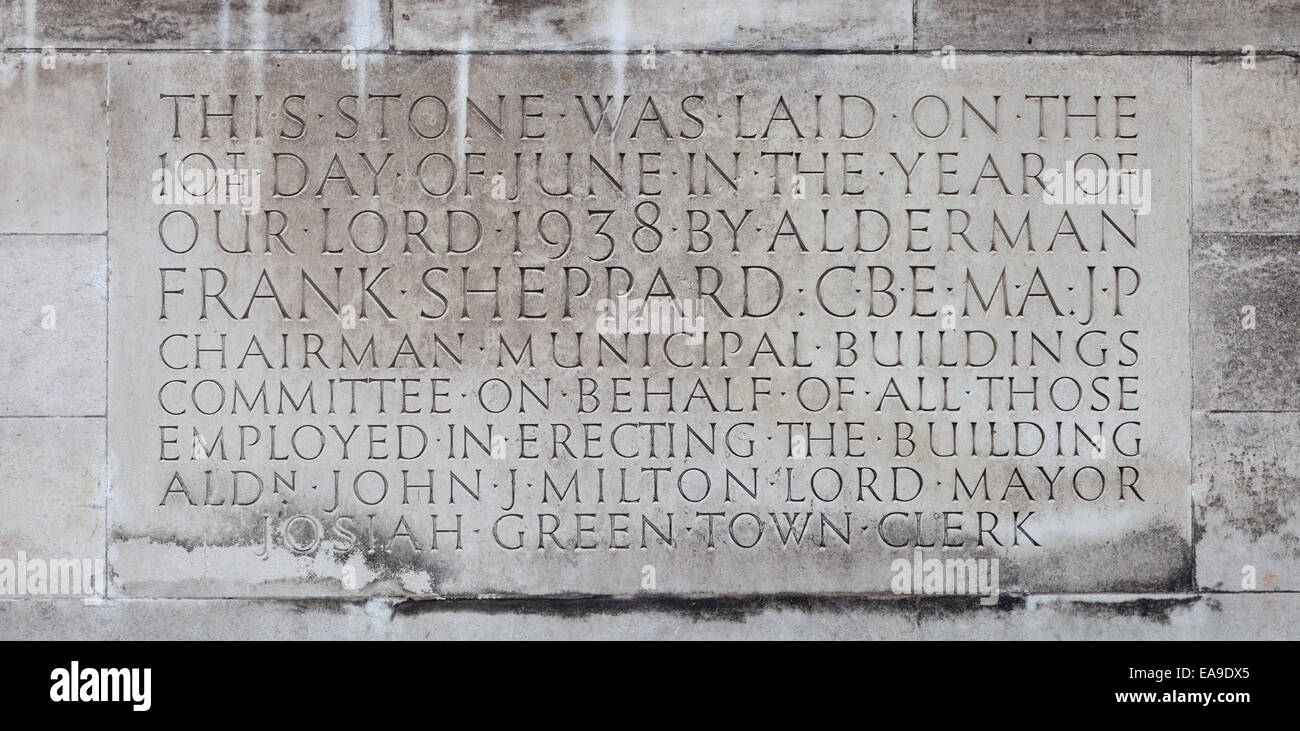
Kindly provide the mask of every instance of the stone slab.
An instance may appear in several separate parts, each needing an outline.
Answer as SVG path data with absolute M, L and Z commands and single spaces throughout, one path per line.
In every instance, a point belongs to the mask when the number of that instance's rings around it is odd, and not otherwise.
M 1003 591 L 1184 591 L 1192 586 L 1189 447 L 1187 62 L 1176 58 L 968 57 L 954 74 L 926 56 L 685 54 L 648 69 L 618 54 L 372 57 L 349 69 L 330 56 L 219 54 L 113 55 L 109 444 L 113 491 L 111 554 L 115 596 L 482 596 L 909 592 L 896 562 L 942 558 L 1000 561 Z M 1046 201 L 1037 173 L 1094 155 L 1150 173 L 1148 206 Z M 184 156 L 199 167 L 214 165 L 264 171 L 245 247 L 238 205 L 155 198 L 155 174 Z M 632 296 L 698 312 L 702 320 L 656 319 L 648 335 L 615 302 L 627 283 Z M 595 105 L 627 98 L 628 110 L 602 126 Z M 907 335 L 894 366 L 889 334 Z M 1019 428 L 1021 455 L 1000 457 Z M 949 427 L 960 454 L 946 457 Z
M 1293 326 L 1300 314 L 1294 295 L 1300 283 L 1300 268 L 1297 264 L 1300 237 L 1293 235 L 1240 234 L 1198 234 L 1194 236 L 1192 274 L 1194 408 L 1215 411 L 1274 411 L 1300 408 L 1300 379 L 1296 371 L 1300 356 L 1300 335 Z
M 1197 584 L 1209 591 L 1295 591 L 1300 585 L 1300 491 L 1297 487 L 1299 468 L 1295 459 L 1300 440 L 1300 415 L 1288 413 L 1197 413 L 1194 424 Z
M 103 418 L 0 418 L 0 561 L 8 562 L 0 570 L 0 599 L 47 600 L 53 598 L 102 598 L 106 587 L 105 540 L 106 463 L 105 456 L 105 423 Z M 91 569 L 88 574 L 100 573 L 97 582 L 76 581 L 68 574 L 64 585 L 48 579 L 58 574 L 55 562 L 73 562 Z M 79 591 L 89 585 L 91 593 Z M 18 580 L 19 574 L 32 580 Z M 38 584 L 36 574 L 44 577 Z
M 0 310 L 8 314 L 0 327 L 0 337 L 5 345 L 0 355 L 0 416 L 104 416 L 106 404 L 107 254 L 104 236 L 0 236 L 0 253 L 7 265 L 0 272 Z
M 1300 61 L 1290 56 L 1258 58 L 1251 68 L 1244 68 L 1241 56 L 1194 60 L 1192 68 L 1194 151 L 1194 220 L 1197 231 L 1262 232 L 1288 232 L 1300 230 L 1300 125 L 1290 112 L 1300 101 Z
M 937 49 L 949 44 L 959 49 L 1040 51 L 1059 50 L 1102 51 L 1239 51 L 1247 45 L 1258 50 L 1292 50 L 1300 46 L 1300 27 L 1294 22 L 1300 6 L 1296 0 L 1199 0 L 1193 3 L 1176 0 L 1096 0 L 1086 3 L 1024 2 L 1015 0 L 916 0 L 917 49 Z
M 894 50 L 911 48 L 912 4 L 904 0 L 870 0 L 811 3 L 782 0 L 758 4 L 737 0 L 703 3 L 675 0 L 580 0 L 576 3 L 551 0 L 506 3 L 489 0 L 453 0 L 431 3 L 414 0 L 394 0 L 394 31 L 396 48 L 403 50 L 475 51 L 545 50 L 552 51 L 592 50 L 641 52 L 650 46 L 660 53 L 687 50 L 786 50 L 793 49 Z
M 128 0 L 3 0 L 0 4 L 0 37 L 5 48 L 199 49 L 358 50 L 389 48 L 391 0 L 362 0 L 297 2 L 293 0 L 228 0 L 197 2 L 182 0 L 163 0 L 145 3 Z
M 106 227 L 106 185 L 107 95 L 106 58 L 103 54 L 35 53 L 0 54 L 0 90 L 6 101 L 0 108 L 0 128 L 6 172 L 0 179 L 0 233 L 103 234 Z

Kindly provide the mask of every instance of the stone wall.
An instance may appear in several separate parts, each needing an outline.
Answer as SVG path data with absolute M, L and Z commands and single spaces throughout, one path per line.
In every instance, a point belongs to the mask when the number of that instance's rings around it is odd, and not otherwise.
M 717 2 L 253 1 L 0 0 L 0 130 L 6 166 L 0 178 L 0 307 L 0 559 L 103 559 L 106 575 L 90 597 L 11 591 L 0 597 L 0 638 L 580 638 L 1253 639 L 1298 637 L 1300 573 L 1298 355 L 1293 292 L 1300 284 L 1300 63 L 1300 2 L 1289 0 L 1064 4 L 1043 2 L 906 0 Z M 201 379 L 202 360 L 173 370 L 165 337 L 227 332 L 184 308 L 220 306 L 197 270 L 210 267 L 254 293 L 260 267 L 281 275 L 288 267 L 168 245 L 189 235 L 149 199 L 149 178 L 161 155 L 246 153 L 244 166 L 269 171 L 286 129 L 312 135 L 297 149 L 323 194 L 289 201 L 264 189 L 260 209 L 280 208 L 285 222 L 370 197 L 396 209 L 419 205 L 395 178 L 381 196 L 375 163 L 390 150 L 405 171 L 429 126 L 359 139 L 318 133 L 311 92 L 330 98 L 318 117 L 369 118 L 339 97 L 399 92 L 406 113 L 427 82 L 451 99 L 511 100 L 510 114 L 443 107 L 457 159 L 472 149 L 510 153 L 534 148 L 493 140 L 495 120 L 524 139 L 531 124 L 525 95 L 538 94 L 537 119 L 559 125 L 545 99 L 659 92 L 679 109 L 632 109 L 647 125 L 681 134 L 706 106 L 737 133 L 699 133 L 714 155 L 761 154 L 766 131 L 752 144 L 722 101 L 742 92 L 789 95 L 791 117 L 811 92 L 870 95 L 872 142 L 882 149 L 933 155 L 968 144 L 966 107 L 960 135 L 910 141 L 898 125 L 920 93 L 981 104 L 993 94 L 1104 97 L 1114 116 L 1062 115 L 1064 138 L 1024 119 L 969 120 L 972 148 L 1011 160 L 1030 143 L 1053 155 L 1134 152 L 1157 181 L 1151 215 L 1109 228 L 1114 258 L 1063 257 L 1058 274 L 1128 266 L 1145 288 L 1121 317 L 1122 273 L 1115 271 L 1111 327 L 1134 329 L 1144 357 L 1132 372 L 1108 366 L 1096 372 L 1139 379 L 1143 481 L 1103 507 L 1063 499 L 1044 508 L 1043 547 L 979 553 L 1005 561 L 998 601 L 891 591 L 886 567 L 895 553 L 684 550 L 660 559 L 641 554 L 468 553 L 417 560 L 286 551 L 257 557 L 261 509 L 235 510 L 241 496 L 167 481 L 190 447 L 188 430 L 219 425 L 180 417 L 160 431 L 160 387 L 176 370 Z M 480 196 L 450 194 L 439 206 L 470 210 L 507 242 L 510 216 L 485 198 L 494 169 L 453 179 Z M 826 267 L 782 239 L 781 280 L 802 293 Z M 554 134 L 546 144 L 583 156 L 638 152 L 626 139 L 602 151 L 574 132 Z M 774 330 L 830 333 L 840 317 L 781 311 Z M 300 336 L 296 317 L 252 319 L 240 335 Z M 416 273 L 410 254 L 374 259 L 361 246 L 336 260 L 352 269 L 373 262 Z M 665 266 L 680 285 L 690 258 L 631 256 L 629 273 Z M 777 476 L 788 466 L 789 444 L 770 445 L 751 461 Z M 911 205 L 910 175 L 882 186 L 879 197 L 901 210 Z M 710 266 L 774 265 L 769 257 L 712 253 Z M 639 175 L 640 197 L 613 196 L 634 217 L 648 175 L 663 186 L 668 166 Z M 510 465 L 485 458 L 461 464 L 504 482 Z M 790 168 L 799 184 L 823 185 L 820 161 Z M 545 265 L 556 229 L 543 228 L 529 238 Z M 956 260 L 987 275 L 993 251 Z M 196 209 L 195 242 L 210 235 L 209 210 Z M 500 509 L 465 510 L 487 530 Z M 1129 252 L 1120 233 L 1141 230 L 1148 238 Z M 299 485 L 282 503 L 296 512 L 308 489 Z M 758 113 L 769 126 L 790 124 L 770 106 Z M 533 201 L 520 210 L 536 223 L 548 206 Z M 752 191 L 761 211 L 785 199 Z M 977 166 L 957 176 L 966 187 L 986 172 Z M 493 322 L 505 334 L 528 332 L 523 324 Z M 835 467 L 842 460 L 814 452 L 814 464 Z M 339 464 L 311 464 L 323 482 Z M 251 459 L 252 470 L 274 465 L 275 456 Z M 899 272 L 918 260 L 893 254 Z M 209 460 L 218 444 L 195 439 Z M 531 260 L 506 253 L 487 264 Z M 757 339 L 753 321 L 733 328 Z M 473 425 L 482 413 L 452 412 Z M 419 308 L 392 317 L 420 321 Z M 1030 313 L 1030 326 L 1057 321 Z M 946 509 L 936 497 L 922 512 Z

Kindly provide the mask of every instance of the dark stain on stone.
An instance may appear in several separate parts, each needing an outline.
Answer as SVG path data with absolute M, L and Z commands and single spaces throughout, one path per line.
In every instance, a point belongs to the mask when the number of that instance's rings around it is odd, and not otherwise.
M 1075 601 L 1065 604 L 1066 611 L 1077 615 L 1104 619 L 1129 618 L 1139 619 L 1165 625 L 1169 624 L 1172 615 L 1176 610 L 1193 608 L 1202 600 L 1198 595 L 1184 597 L 1142 597 L 1113 602 Z
M 1177 596 L 1173 597 L 1139 597 L 1118 601 L 1063 600 L 1048 607 L 1057 607 L 1064 613 L 1106 620 L 1122 618 L 1136 618 L 1164 625 L 1169 624 L 1172 613 L 1180 609 L 1194 607 L 1202 598 L 1195 596 Z M 977 597 L 938 596 L 921 598 L 918 604 L 918 614 L 920 621 L 941 621 L 958 619 L 965 615 L 994 612 L 1003 614 L 1033 612 L 1028 606 L 1026 595 L 1001 594 L 995 607 L 982 605 Z M 1011 617 L 1005 617 L 1001 620 L 1010 621 Z M 1210 606 L 1217 611 L 1219 606 Z
M 984 597 L 940 595 L 919 597 L 917 604 L 919 617 L 924 620 L 929 620 L 959 617 L 963 615 L 992 612 L 1007 613 L 1024 611 L 1026 604 L 1026 597 L 1020 594 L 1000 593 L 995 605 L 985 605 L 980 602 Z
M 360 602 L 348 600 L 326 599 L 305 599 L 293 601 L 289 608 L 292 613 L 299 615 L 319 614 L 344 615 L 364 609 L 364 602 Z
M 1012 582 L 1016 575 L 1003 571 L 1003 586 L 1036 594 L 1066 594 L 1080 591 L 1080 581 L 1092 591 L 1126 594 L 1191 592 L 1195 587 L 1194 551 L 1188 537 L 1178 527 L 1167 525 L 1144 527 L 1104 540 L 1082 539 L 1068 551 L 1062 551 L 1053 558 L 1052 568 L 1031 585 Z M 1101 567 L 1105 567 L 1106 580 L 1099 582 L 1091 579 Z
M 413 617 L 428 613 L 467 611 L 489 614 L 534 615 L 570 619 L 601 615 L 618 615 L 649 612 L 683 616 L 695 622 L 708 621 L 742 622 L 766 611 L 791 611 L 803 614 L 822 613 L 838 614 L 867 611 L 873 614 L 912 614 L 916 608 L 913 597 L 901 599 L 860 596 L 843 596 L 772 595 L 698 598 L 661 596 L 624 598 L 604 596 L 425 600 L 409 599 L 395 605 L 393 616 Z
M 566 9 L 564 2 L 557 2 L 557 0 L 509 0 L 509 2 L 495 2 L 491 4 L 491 8 L 497 18 L 505 20 L 525 19 L 530 15 L 537 12 L 551 10 L 560 10 L 564 12 L 572 12 L 577 9 Z
M 1241 53 L 1225 53 L 1221 54 L 1197 55 L 1197 63 L 1204 63 L 1208 65 L 1218 65 L 1228 63 L 1240 65 L 1243 57 Z M 1274 59 L 1286 59 L 1297 60 L 1292 53 L 1280 50 L 1266 50 L 1256 52 L 1256 63 Z

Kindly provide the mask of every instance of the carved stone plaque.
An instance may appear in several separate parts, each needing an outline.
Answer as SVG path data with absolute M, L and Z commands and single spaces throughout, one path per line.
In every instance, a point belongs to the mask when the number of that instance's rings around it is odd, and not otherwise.
M 931 57 L 782 54 L 347 56 L 182 53 L 110 58 L 109 323 L 110 568 L 115 593 L 142 596 L 925 593 L 929 562 L 996 561 L 995 590 L 1055 593 L 1190 589 L 1187 62 L 1166 58 L 964 56 L 953 66 Z

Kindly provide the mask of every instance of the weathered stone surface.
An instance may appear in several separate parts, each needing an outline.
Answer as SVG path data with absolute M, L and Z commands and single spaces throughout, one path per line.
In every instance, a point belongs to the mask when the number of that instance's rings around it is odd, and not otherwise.
M 462 601 L 406 601 L 395 604 L 385 638 L 399 640 L 447 640 L 469 638 L 500 640 L 756 640 L 786 641 L 803 640 L 898 640 L 916 638 L 916 598 L 863 599 L 850 597 L 678 599 L 643 598 L 639 600 L 605 599 L 562 599 L 530 600 L 498 599 Z
M 132 0 L 0 0 L 0 26 L 4 48 L 18 48 L 191 49 L 241 49 L 308 50 L 352 48 L 356 50 L 389 48 L 391 0 L 307 0 L 165 0 L 143 3 Z
M 361 640 L 382 639 L 390 611 L 387 607 L 373 607 L 354 602 L 215 600 L 193 601 L 165 600 L 121 601 L 110 599 L 93 606 L 79 601 L 30 602 L 0 601 L 0 640 L 102 641 L 145 640 L 173 641 L 326 640 Z
M 918 639 L 927 640 L 1060 640 L 1085 641 L 1167 640 L 1295 640 L 1300 634 L 1294 619 L 1300 611 L 1300 594 L 1251 595 L 1231 594 L 1197 595 L 1160 595 L 1138 596 L 1044 596 L 1015 599 L 1005 597 L 999 607 L 983 607 L 971 601 L 951 597 L 919 601 Z
M 0 134 L 6 171 L 0 178 L 0 233 L 104 233 L 106 225 L 106 187 L 107 91 L 105 55 L 16 53 L 0 55 L 0 91 L 5 101 L 0 106 Z
M 1213 59 L 1195 59 L 1192 66 L 1194 150 L 1194 221 L 1197 231 L 1283 232 L 1300 230 L 1300 124 L 1291 112 L 1300 102 L 1300 61 L 1291 57 L 1257 58 L 1253 68 L 1244 68 L 1240 55 Z
M 1048 640 L 1296 640 L 1299 636 L 1294 618 L 1300 611 L 1300 594 L 1280 593 L 1101 597 L 1043 596 L 1021 599 L 1004 598 L 997 607 L 984 607 L 969 599 L 876 600 L 848 598 L 789 598 L 630 602 L 551 599 L 523 602 L 516 600 L 372 602 L 339 601 L 177 600 L 122 599 L 89 607 L 78 601 L 37 602 L 0 601 L 0 639 L 97 640 L 232 640 L 329 639 L 460 640 L 776 640 L 952 639 L 957 640 L 1033 639 Z
M 702 3 L 685 0 L 605 0 L 501 2 L 490 0 L 453 0 L 431 3 L 414 0 L 394 0 L 394 41 L 397 49 L 456 51 L 555 50 L 621 50 L 639 54 L 649 46 L 659 53 L 696 49 L 780 50 L 787 49 L 908 49 L 911 42 L 912 3 L 905 0 L 868 0 L 809 3 L 786 0 L 758 3 L 730 0 Z M 664 58 L 657 61 L 671 65 L 677 61 Z
M 1239 234 L 1196 234 L 1193 247 L 1192 285 L 1194 404 L 1197 409 L 1234 411 L 1300 409 L 1300 382 L 1295 371 L 1300 355 L 1300 335 L 1295 328 L 1300 312 L 1295 293 L 1300 285 L 1300 236 L 1289 235 Z
M 7 314 L 0 326 L 0 338 L 5 344 L 0 353 L 0 416 L 71 416 L 104 415 L 106 402 L 107 252 L 103 236 L 0 236 L 0 256 L 6 264 L 0 271 L 0 311 Z
M 17 574 L 33 575 L 14 568 L 27 564 L 48 566 L 51 561 L 100 561 L 100 571 L 105 557 L 105 424 L 103 418 L 0 418 L 0 560 L 15 563 L 7 566 L 10 575 L 0 582 L 0 599 L 50 599 L 53 592 L 34 584 L 22 591 L 13 580 Z M 102 597 L 105 584 L 101 575 L 96 591 Z M 74 593 L 65 586 L 65 594 Z
M 916 0 L 916 41 L 918 49 L 936 49 L 946 45 L 973 50 L 1200 51 L 1241 51 L 1246 45 L 1256 49 L 1287 50 L 1300 46 L 1300 27 L 1295 22 L 1300 5 L 1296 0 L 1254 0 L 1245 3 L 1232 0 L 1200 0 L 1191 3 L 1178 0 L 1095 0 L 1085 3 L 1027 2 L 1020 0 Z
M 1000 559 L 1003 590 L 1156 591 L 1190 588 L 1186 61 L 1158 58 L 964 58 L 961 75 L 937 73 L 930 57 L 684 55 L 654 69 L 603 55 L 373 57 L 348 70 L 329 56 L 114 55 L 109 446 L 113 468 L 112 566 L 118 594 L 133 596 L 890 593 L 894 565 L 943 532 L 964 558 Z M 222 166 L 265 172 L 245 250 L 238 206 L 151 201 L 157 167 L 202 152 Z M 1046 203 L 1036 173 L 1088 155 L 1150 172 L 1150 207 Z M 700 302 L 704 340 L 696 352 L 656 329 L 648 365 L 638 365 L 629 323 L 601 319 L 626 285 L 632 293 Z M 903 344 L 901 364 L 890 366 L 892 347 L 862 350 L 878 333 L 940 338 L 943 330 L 987 332 L 997 346 L 988 369 L 972 344 L 964 367 L 947 346 Z M 970 455 L 942 458 L 948 442 L 919 437 L 929 423 L 972 431 Z M 1044 447 L 1022 436 L 1023 457 L 1002 457 L 1015 421 L 1044 423 Z M 597 94 L 634 98 L 611 132 L 593 114 Z M 733 238 L 719 222 L 752 213 Z M 994 420 L 1003 426 L 980 447 L 979 430 Z M 873 208 L 890 229 L 860 221 Z M 1098 118 L 1079 117 L 1096 93 Z M 480 291 L 501 271 L 498 295 Z M 580 162 L 564 174 L 564 152 Z
M 1300 414 L 1290 413 L 1197 413 L 1194 423 L 1194 454 L 1197 578 L 1199 587 L 1214 591 L 1294 591 L 1300 588 L 1300 494 L 1300 464 L 1295 457 L 1300 450 Z

